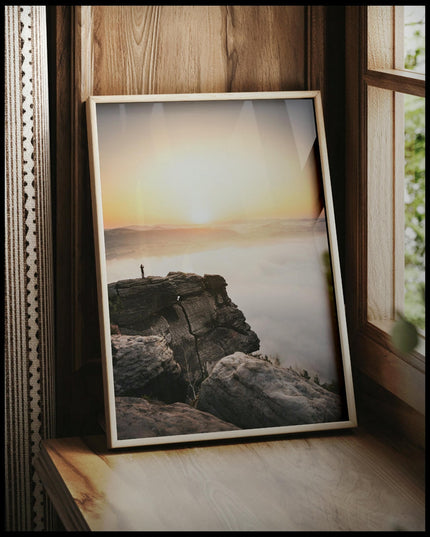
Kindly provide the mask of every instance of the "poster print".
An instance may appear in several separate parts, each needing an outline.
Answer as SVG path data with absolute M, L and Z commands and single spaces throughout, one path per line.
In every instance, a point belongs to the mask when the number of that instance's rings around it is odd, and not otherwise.
M 248 93 L 90 97 L 87 104 L 104 375 L 107 438 L 109 447 L 162 444 L 353 427 L 356 421 L 321 103 L 319 92 Z

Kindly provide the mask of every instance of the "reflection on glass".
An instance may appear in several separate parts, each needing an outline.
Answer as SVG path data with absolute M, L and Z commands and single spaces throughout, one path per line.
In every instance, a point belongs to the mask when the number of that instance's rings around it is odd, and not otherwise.
M 242 308 L 248 322 L 260 337 L 260 353 L 278 358 L 282 365 L 300 367 L 328 382 L 336 378 L 337 366 L 333 358 L 337 351 L 332 340 L 331 304 L 328 299 L 326 255 L 329 249 L 327 238 L 325 213 L 320 195 L 313 102 L 309 99 L 251 101 L 102 104 L 98 118 L 108 284 L 140 276 L 140 263 L 144 263 L 144 275 L 164 277 L 171 271 L 201 274 L 219 274 L 227 279 L 229 296 Z M 308 326 L 312 326 L 312 339 L 305 335 Z M 115 150 L 121 142 L 121 153 Z
M 404 68 L 410 70 L 420 73 L 425 73 L 425 5 L 420 6 L 404 6 Z
M 99 104 L 97 120 L 112 354 L 117 433 L 120 440 L 224 430 L 338 421 L 345 413 L 340 347 L 314 105 L 312 98 L 278 99 L 105 103 Z M 160 406 L 181 403 L 182 412 L 206 412 L 206 422 L 194 421 L 193 430 L 176 416 L 142 430 L 150 420 L 140 418 L 130 426 L 129 411 L 161 414 Z M 240 404 L 242 385 L 251 393 L 247 404 Z M 294 388 L 284 396 L 282 379 Z M 267 411 L 261 411 L 261 400 L 271 400 Z M 230 373 L 238 367 L 245 381 Z M 294 411 L 284 410 L 294 396 Z M 250 380 L 258 384 L 258 391 L 249 390 Z M 236 385 L 231 390 L 225 386 L 232 379 Z M 162 407 L 171 417 L 173 409 Z M 221 399 L 211 391 L 214 385 Z
M 409 95 L 405 95 L 405 226 L 405 317 L 421 330 L 425 330 L 425 301 L 424 297 L 425 283 L 425 98 Z

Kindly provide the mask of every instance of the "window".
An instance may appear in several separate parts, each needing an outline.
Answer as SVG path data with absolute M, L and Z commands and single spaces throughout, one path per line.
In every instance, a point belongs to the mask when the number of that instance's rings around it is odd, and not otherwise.
M 404 100 L 405 120 L 405 182 L 404 186 L 405 194 L 405 269 L 404 280 L 405 288 L 404 313 L 405 317 L 416 326 L 420 334 L 424 337 L 425 331 L 425 98 L 405 94 Z
M 405 290 L 404 313 L 405 317 L 416 326 L 421 336 L 425 336 L 425 98 L 414 95 L 405 95 L 404 101 L 405 119 L 405 185 Z M 404 6 L 404 68 L 419 73 L 425 74 L 425 6 Z
M 418 73 L 425 74 L 425 6 L 402 6 L 403 12 L 398 12 L 397 16 L 401 21 L 403 18 L 403 42 L 404 54 L 403 56 L 404 68 Z
M 424 299 L 425 159 L 425 23 L 423 6 L 345 6 L 346 95 L 346 238 L 345 293 L 353 368 L 396 396 L 421 416 L 425 414 L 425 312 Z M 404 346 L 398 344 L 397 327 L 408 328 L 413 324 L 414 345 Z M 406 429 L 411 420 L 402 422 Z
M 367 225 L 368 267 L 368 320 L 377 327 L 393 336 L 392 343 L 405 353 L 414 349 L 424 355 L 425 305 L 424 297 L 425 277 L 425 123 L 424 75 L 425 41 L 425 6 L 367 6 L 367 67 L 365 77 L 367 85 L 367 161 L 368 215 Z M 419 333 L 414 341 L 414 329 Z

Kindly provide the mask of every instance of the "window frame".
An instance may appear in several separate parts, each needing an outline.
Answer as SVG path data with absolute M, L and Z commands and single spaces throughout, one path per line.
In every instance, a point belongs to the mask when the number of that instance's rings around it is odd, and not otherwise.
M 396 147 L 395 138 L 403 130 L 402 121 L 389 113 L 381 118 L 390 125 L 380 126 L 381 130 L 390 133 L 390 140 L 383 140 L 381 133 L 377 142 L 391 148 L 391 160 L 387 166 L 393 170 L 391 179 L 383 185 L 372 183 L 368 170 L 371 160 L 368 150 L 369 144 L 376 143 L 369 131 L 373 126 L 373 116 L 368 120 L 368 100 L 376 88 L 392 91 L 391 110 L 399 107 L 395 92 L 408 93 L 425 97 L 425 75 L 398 68 L 402 50 L 395 46 L 395 15 L 400 6 L 345 6 L 346 80 L 346 208 L 347 213 L 346 228 L 347 245 L 345 271 L 347 310 L 353 366 L 423 415 L 425 407 L 425 358 L 418 350 L 406 355 L 401 353 L 391 345 L 389 332 L 394 320 L 394 313 L 402 300 L 402 291 L 394 277 L 389 283 L 391 291 L 388 304 L 383 304 L 382 322 L 369 312 L 369 304 L 379 300 L 374 294 L 378 289 L 378 279 L 374 276 L 385 263 L 383 278 L 387 273 L 387 256 L 374 255 L 378 240 L 369 240 L 370 231 L 376 228 L 378 217 L 374 211 L 375 198 L 378 202 L 391 190 L 391 202 L 386 205 L 394 211 L 396 206 L 403 205 L 403 192 L 398 188 L 393 189 L 393 178 L 403 165 L 403 150 Z M 394 217 L 394 212 L 385 218 L 392 223 L 390 240 L 396 243 L 396 236 L 403 232 L 403 223 Z M 395 256 L 391 254 L 391 274 L 400 274 L 399 264 L 403 262 L 403 248 L 397 248 Z M 376 47 L 385 52 L 381 56 L 375 52 Z M 380 300 L 386 299 L 385 293 L 380 293 Z M 369 8 L 377 11 L 368 16 Z

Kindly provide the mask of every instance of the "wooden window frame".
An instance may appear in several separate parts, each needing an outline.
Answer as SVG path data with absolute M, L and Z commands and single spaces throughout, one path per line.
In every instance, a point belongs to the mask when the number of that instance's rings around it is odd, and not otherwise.
M 394 110 L 399 108 L 397 91 L 425 97 L 425 76 L 398 68 L 402 52 L 395 42 L 395 13 L 399 6 L 346 6 L 345 17 L 346 77 L 346 224 L 346 301 L 353 367 L 393 394 L 422 415 L 425 408 L 425 362 L 423 354 L 417 351 L 404 355 L 391 346 L 390 331 L 396 312 L 403 300 L 399 279 L 393 276 L 402 274 L 403 247 L 396 248 L 394 255 L 392 246 L 402 244 L 395 238 L 403 234 L 403 221 L 395 217 L 395 207 L 403 205 L 402 188 L 394 188 L 393 178 L 403 166 L 403 150 L 396 141 L 403 132 L 402 109 L 394 116 Z M 383 180 L 373 182 L 369 168 L 378 167 Z M 376 162 L 376 156 L 382 149 L 390 157 Z M 382 199 L 386 218 L 380 219 Z M 382 98 L 380 90 L 390 90 Z M 368 113 L 375 110 L 379 111 L 377 116 Z M 374 11 L 368 17 L 369 8 Z M 383 50 L 384 54 L 374 53 Z

